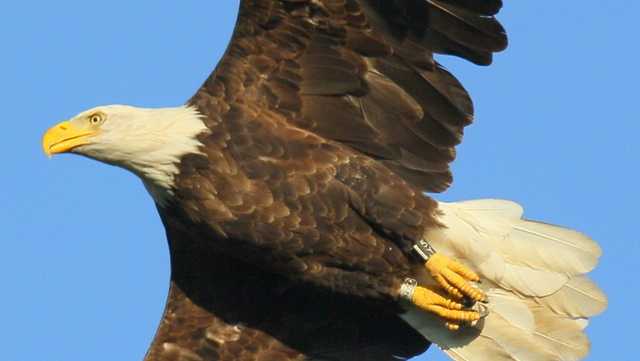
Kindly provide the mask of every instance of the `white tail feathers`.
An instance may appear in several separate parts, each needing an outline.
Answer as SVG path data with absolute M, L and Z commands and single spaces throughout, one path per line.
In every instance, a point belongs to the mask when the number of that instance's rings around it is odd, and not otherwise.
M 475 328 L 467 328 L 457 332 L 448 331 L 440 319 L 416 308 L 410 310 L 402 317 L 431 341 L 438 345 L 453 359 L 459 361 L 509 360 L 516 361 L 570 361 L 583 359 L 589 351 L 589 342 L 583 331 L 591 317 L 603 311 L 607 305 L 606 296 L 584 275 L 595 267 L 601 252 L 599 246 L 583 234 L 556 226 L 522 219 L 523 208 L 513 202 L 498 200 L 480 200 L 456 203 L 439 203 L 439 219 L 445 228 L 431 231 L 425 236 L 438 252 L 442 252 L 467 265 L 481 276 L 483 288 L 488 296 L 489 315 Z

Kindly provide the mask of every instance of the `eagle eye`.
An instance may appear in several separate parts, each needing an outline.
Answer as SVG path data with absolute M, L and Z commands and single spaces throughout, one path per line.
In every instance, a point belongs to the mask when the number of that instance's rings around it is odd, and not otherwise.
M 99 113 L 94 113 L 96 114 L 92 114 L 89 118 L 89 121 L 91 125 L 96 125 L 101 123 L 104 121 L 104 117 L 103 115 Z

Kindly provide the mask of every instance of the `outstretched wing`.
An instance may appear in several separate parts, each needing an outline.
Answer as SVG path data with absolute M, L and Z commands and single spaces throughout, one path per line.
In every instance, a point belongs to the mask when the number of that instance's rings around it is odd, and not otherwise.
M 279 112 L 293 126 L 310 131 L 322 137 L 343 143 L 364 154 L 378 160 L 391 170 L 423 191 L 440 192 L 447 188 L 452 180 L 449 164 L 455 157 L 455 147 L 461 140 L 464 127 L 472 122 L 473 106 L 467 92 L 455 78 L 434 60 L 434 53 L 457 55 L 478 64 L 490 64 L 493 52 L 506 48 L 507 42 L 504 30 L 493 16 L 502 6 L 501 0 L 354 0 L 332 1 L 288 0 L 242 1 L 237 27 L 227 52 L 217 68 L 190 102 L 213 117 L 224 116 L 234 102 Z

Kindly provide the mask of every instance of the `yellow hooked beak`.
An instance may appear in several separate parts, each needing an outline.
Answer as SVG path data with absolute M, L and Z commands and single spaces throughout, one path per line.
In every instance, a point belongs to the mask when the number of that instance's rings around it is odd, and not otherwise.
M 54 154 L 68 152 L 77 147 L 83 145 L 90 143 L 88 139 L 97 133 L 95 130 L 85 129 L 80 129 L 68 121 L 64 121 L 48 129 L 44 135 L 42 141 L 43 150 L 47 156 L 51 156 Z

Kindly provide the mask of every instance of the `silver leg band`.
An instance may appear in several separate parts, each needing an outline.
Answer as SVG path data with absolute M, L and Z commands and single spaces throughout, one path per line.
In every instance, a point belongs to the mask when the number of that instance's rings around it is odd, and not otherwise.
M 405 278 L 405 279 L 399 290 L 399 295 L 401 299 L 404 299 L 410 302 L 412 301 L 414 292 L 416 287 L 417 287 L 417 280 L 410 278 Z
M 436 253 L 436 250 L 430 245 L 428 241 L 424 240 L 419 240 L 413 247 L 415 251 L 419 254 L 424 261 L 427 261 L 432 255 Z

